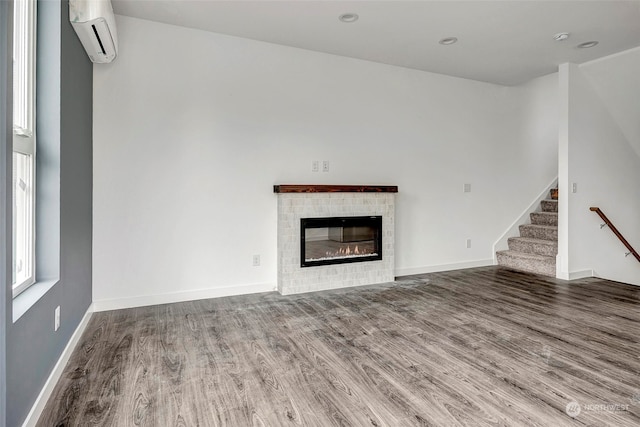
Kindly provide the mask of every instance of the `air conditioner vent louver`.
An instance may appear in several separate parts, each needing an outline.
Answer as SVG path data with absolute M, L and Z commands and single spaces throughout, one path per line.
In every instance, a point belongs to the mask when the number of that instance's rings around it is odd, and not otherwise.
M 105 52 L 104 46 L 96 28 L 95 25 L 92 25 L 92 28 L 99 44 L 100 48 L 101 51 L 103 55 L 106 55 L 106 50 Z

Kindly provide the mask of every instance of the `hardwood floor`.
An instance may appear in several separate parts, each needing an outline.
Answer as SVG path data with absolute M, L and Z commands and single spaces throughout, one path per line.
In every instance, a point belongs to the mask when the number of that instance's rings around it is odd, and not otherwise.
M 483 426 L 640 426 L 640 288 L 596 279 L 569 283 L 495 267 L 405 277 L 389 284 L 289 296 L 272 293 L 95 313 L 40 419 L 38 426 L 274 426 L 293 425 L 316 426 Z M 575 400 L 582 410 L 574 419 L 566 413 L 567 405 Z

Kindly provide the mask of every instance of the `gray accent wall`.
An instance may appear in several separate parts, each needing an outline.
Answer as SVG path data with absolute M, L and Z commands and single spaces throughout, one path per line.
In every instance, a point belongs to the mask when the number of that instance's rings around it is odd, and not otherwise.
M 11 128 L 11 108 L 7 108 L 12 104 L 11 91 L 12 84 L 11 71 L 11 60 L 0 60 L 0 102 L 2 114 L 0 114 L 0 228 L 5 238 L 0 244 L 0 283 L 8 284 L 11 280 L 11 223 L 9 209 L 11 205 L 11 196 L 10 185 L 11 179 L 10 156 L 12 135 Z M 6 414 L 6 326 L 11 316 L 6 304 L 9 299 L 9 287 L 4 285 L 4 289 L 0 290 L 0 414 Z M 12 15 L 12 2 L 0 1 L 0 58 L 11 59 L 10 47 L 12 42 L 12 20 L 8 18 Z M 6 423 L 5 417 L 0 415 L 0 427 L 4 427 Z
M 59 281 L 18 320 L 12 324 L 12 303 L 8 295 L 2 306 L 7 329 L 6 352 L 6 400 L 6 426 L 20 426 L 24 421 L 66 345 L 92 302 L 91 284 L 92 230 L 92 65 L 69 23 L 67 1 L 57 2 L 43 0 L 38 2 L 39 33 L 40 39 L 38 67 L 38 90 L 50 111 L 43 113 L 39 107 L 37 137 L 52 140 L 59 138 L 59 219 L 54 216 L 54 227 L 59 221 L 59 248 L 52 248 L 51 252 L 59 252 Z M 53 329 L 54 308 L 61 305 L 61 327 L 56 333 Z M 49 55 L 43 55 L 44 42 L 50 44 Z M 3 181 L 3 200 L 7 201 L 6 189 L 7 183 Z M 11 255 L 3 253 L 3 265 Z M 46 30 L 55 36 L 42 37 Z M 10 56 L 3 52 L 6 58 L 10 61 Z M 3 270 L 3 278 L 8 274 Z

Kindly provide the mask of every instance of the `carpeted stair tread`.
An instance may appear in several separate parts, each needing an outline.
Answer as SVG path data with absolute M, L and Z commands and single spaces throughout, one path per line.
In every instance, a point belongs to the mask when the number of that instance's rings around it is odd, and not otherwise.
M 519 228 L 521 237 L 527 237 L 540 239 L 547 240 L 557 240 L 558 236 L 558 226 L 528 224 L 525 225 L 520 225 Z
M 541 207 L 543 212 L 558 212 L 558 200 L 550 199 L 546 199 L 541 202 Z
M 531 223 L 537 225 L 549 225 L 558 226 L 558 216 L 557 212 L 534 212 L 530 214 Z
M 505 251 L 500 251 L 496 253 L 499 265 L 515 269 L 534 273 L 552 277 L 555 277 L 556 273 L 556 256 L 547 256 L 510 250 Z
M 547 256 L 555 256 L 558 251 L 558 245 L 557 241 L 523 237 L 510 237 L 508 241 L 509 250 L 513 250 L 513 251 L 530 253 Z

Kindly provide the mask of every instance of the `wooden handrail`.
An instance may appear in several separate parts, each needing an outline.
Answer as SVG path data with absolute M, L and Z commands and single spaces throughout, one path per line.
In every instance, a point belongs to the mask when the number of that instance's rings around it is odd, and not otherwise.
M 602 219 L 605 223 L 618 238 L 638 261 L 640 261 L 640 255 L 629 243 L 622 235 L 613 224 L 601 210 L 600 208 L 596 207 L 590 207 L 590 211 L 596 212 Z

